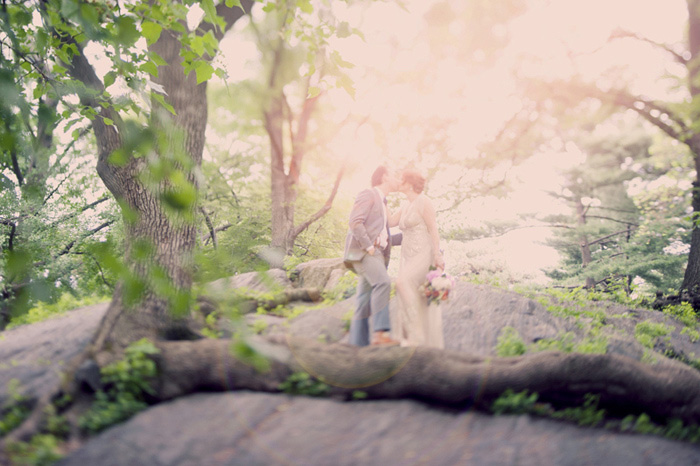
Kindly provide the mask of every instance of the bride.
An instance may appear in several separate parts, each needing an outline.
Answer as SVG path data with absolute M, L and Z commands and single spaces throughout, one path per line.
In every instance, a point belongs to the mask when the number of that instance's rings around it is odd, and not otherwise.
M 396 288 L 399 299 L 399 309 L 396 329 L 398 338 L 403 346 L 427 346 L 444 348 L 441 311 L 437 305 L 428 307 L 426 296 L 419 290 L 425 281 L 431 265 L 444 270 L 445 264 L 439 246 L 439 236 L 437 228 L 435 210 L 430 200 L 422 193 L 425 183 L 425 178 L 415 170 L 406 170 L 402 173 L 399 191 L 405 194 L 407 199 L 398 211 L 392 215 L 389 221 L 390 226 L 399 226 L 403 234 L 398 275 L 396 282 Z

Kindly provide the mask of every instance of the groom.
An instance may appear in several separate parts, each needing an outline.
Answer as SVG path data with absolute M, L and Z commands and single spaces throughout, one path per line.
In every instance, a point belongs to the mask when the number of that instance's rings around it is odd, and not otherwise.
M 350 343 L 357 346 L 366 346 L 370 344 L 369 331 L 369 316 L 373 316 L 373 328 L 372 345 L 392 346 L 400 343 L 390 337 L 389 303 L 391 284 L 386 268 L 391 244 L 388 228 L 389 213 L 385 204 L 386 195 L 397 190 L 399 186 L 399 181 L 395 174 L 385 166 L 379 166 L 371 177 L 372 188 L 364 190 L 358 194 L 351 212 L 349 222 L 349 232 L 346 239 L 344 259 L 346 266 L 358 274 L 357 303 L 350 327 Z

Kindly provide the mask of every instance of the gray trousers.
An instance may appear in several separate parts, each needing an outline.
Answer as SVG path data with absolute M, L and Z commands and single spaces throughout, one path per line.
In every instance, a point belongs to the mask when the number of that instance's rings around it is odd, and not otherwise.
M 360 262 L 353 262 L 354 268 L 358 275 L 359 279 L 357 291 L 357 302 L 350 328 L 349 343 L 358 346 L 367 346 L 370 342 L 369 316 L 373 316 L 372 326 L 374 331 L 388 331 L 391 327 L 390 323 L 389 306 L 391 283 L 385 264 L 384 257 L 379 250 L 373 255 L 366 254 Z

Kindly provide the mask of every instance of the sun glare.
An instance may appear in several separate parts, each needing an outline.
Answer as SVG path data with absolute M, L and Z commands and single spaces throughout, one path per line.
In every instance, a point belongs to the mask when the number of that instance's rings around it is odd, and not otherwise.
M 408 0 L 405 10 L 390 2 L 373 2 L 363 9 L 337 2 L 332 6 L 338 18 L 362 29 L 364 40 L 356 36 L 332 40 L 330 45 L 355 67 L 348 71 L 354 82 L 355 95 L 352 99 L 343 91 L 329 89 L 326 96 L 328 107 L 336 110 L 325 120 L 334 125 L 345 120 L 349 122 L 328 145 L 330 156 L 348 168 L 339 193 L 350 198 L 369 185 L 369 178 L 376 165 L 385 164 L 398 168 L 412 166 L 431 174 L 428 194 L 443 195 L 452 183 L 477 179 L 483 174 L 470 172 L 467 161 L 479 156 L 479 146 L 495 137 L 504 122 L 523 107 L 516 93 L 520 78 L 527 76 L 551 79 L 579 76 L 607 87 L 630 81 L 632 90 L 661 98 L 670 96 L 669 83 L 662 75 L 668 71 L 678 74 L 679 67 L 649 44 L 624 38 L 609 42 L 611 34 L 624 30 L 633 31 L 654 41 L 673 44 L 682 41 L 687 14 L 684 1 L 620 0 L 556 0 L 530 3 L 530 8 L 519 18 L 493 26 L 494 37 L 509 39 L 495 60 L 481 47 L 466 58 L 459 50 L 472 32 L 461 16 L 468 6 L 453 1 L 454 18 L 444 29 L 454 42 L 437 55 L 421 33 L 426 29 L 426 17 L 438 1 Z M 559 141 L 558 148 L 553 134 L 547 150 L 519 166 L 500 164 L 490 176 L 495 179 L 507 173 L 514 191 L 504 199 L 473 199 L 443 219 L 445 225 L 466 227 L 512 218 L 528 212 L 563 212 L 567 208 L 548 195 L 547 191 L 562 192 L 562 171 L 581 162 L 586 155 Z M 253 45 L 231 35 L 222 43 L 229 79 L 242 79 L 260 61 Z M 556 255 L 543 253 L 519 257 L 517 251 L 525 251 L 546 233 L 539 231 L 508 234 L 508 248 L 502 249 L 512 262 L 535 269 L 555 263 Z M 443 143 L 431 153 L 425 138 L 432 135 Z M 436 198 L 436 204 L 444 208 L 450 203 Z

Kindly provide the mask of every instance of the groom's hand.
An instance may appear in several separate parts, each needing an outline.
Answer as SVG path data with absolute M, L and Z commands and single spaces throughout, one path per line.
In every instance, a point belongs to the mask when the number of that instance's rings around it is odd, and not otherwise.
M 373 246 L 371 246 L 371 247 L 367 249 L 367 253 L 372 256 L 375 254 L 376 248 Z

